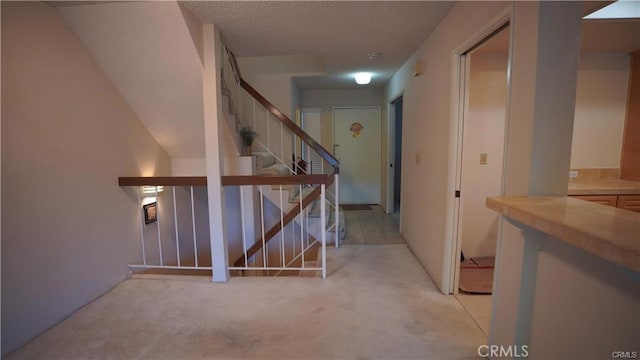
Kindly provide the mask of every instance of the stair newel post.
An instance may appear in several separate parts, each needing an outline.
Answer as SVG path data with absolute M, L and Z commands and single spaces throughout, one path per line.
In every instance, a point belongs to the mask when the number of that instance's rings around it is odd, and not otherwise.
M 339 248 L 339 224 L 340 226 L 339 219 L 340 221 L 339 212 L 339 175 L 336 173 L 334 176 L 334 200 L 335 222 L 334 230 L 335 242 L 335 248 Z
M 322 255 L 322 278 L 326 280 L 326 231 L 322 230 L 321 233 Z M 326 202 L 325 195 L 326 197 L 325 190 L 325 184 L 321 184 L 321 199 L 320 197 L 321 202 L 320 206 L 321 214 L 321 224 L 326 224 L 325 205 L 326 207 L 325 200 Z

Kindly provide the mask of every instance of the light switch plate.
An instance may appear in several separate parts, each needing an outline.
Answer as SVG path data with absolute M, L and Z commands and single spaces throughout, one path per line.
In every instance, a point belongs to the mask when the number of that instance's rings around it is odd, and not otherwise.
M 487 153 L 481 153 L 480 156 L 480 164 L 483 165 L 487 165 L 488 155 Z

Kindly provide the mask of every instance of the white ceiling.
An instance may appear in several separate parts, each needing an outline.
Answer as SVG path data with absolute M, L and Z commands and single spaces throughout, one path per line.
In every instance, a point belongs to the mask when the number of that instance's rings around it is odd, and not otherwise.
M 371 71 L 375 73 L 371 87 L 382 87 L 400 65 L 408 58 L 448 12 L 454 2 L 407 1 L 182 1 L 150 1 L 140 2 L 118 1 L 75 1 L 71 2 L 47 2 L 55 7 L 153 136 L 172 158 L 204 158 L 204 136 L 202 90 L 202 62 L 189 29 L 194 27 L 189 12 L 203 23 L 215 23 L 233 51 L 240 57 L 298 55 L 325 69 L 325 76 L 297 78 L 300 88 L 342 88 L 357 87 L 350 75 L 356 71 Z M 587 51 L 627 51 L 640 49 L 640 22 L 585 22 L 582 47 Z M 382 54 L 377 59 L 369 60 L 366 55 L 373 50 Z
M 315 55 L 323 62 L 326 76 L 299 78 L 295 80 L 301 88 L 334 88 L 357 87 L 351 76 L 355 71 L 370 71 L 374 73 L 371 86 L 382 87 L 395 72 L 437 25 L 452 7 L 453 2 L 423 1 L 199 1 L 180 1 L 180 3 L 204 23 L 214 23 L 219 27 L 230 48 L 240 57 L 296 55 Z M 380 57 L 369 61 L 367 54 L 373 51 L 380 52 Z
M 202 93 L 202 65 L 198 51 L 191 30 L 198 27 L 192 22 L 214 23 L 219 27 L 228 45 L 241 57 L 294 55 L 303 56 L 325 70 L 327 76 L 296 80 L 301 87 L 354 87 L 355 83 L 345 76 L 357 70 L 373 71 L 375 75 L 371 86 L 382 87 L 394 72 L 431 32 L 452 6 L 454 2 L 392 1 L 205 1 L 199 2 L 149 1 L 47 1 L 54 6 L 152 135 L 172 158 L 194 158 L 205 157 Z M 381 57 L 370 61 L 366 55 L 372 51 L 381 52 Z

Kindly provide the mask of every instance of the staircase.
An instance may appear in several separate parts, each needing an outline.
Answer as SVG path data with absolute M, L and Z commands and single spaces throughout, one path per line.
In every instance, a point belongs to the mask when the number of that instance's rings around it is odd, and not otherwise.
M 299 205 L 300 201 L 308 196 L 314 189 L 314 187 L 308 186 L 304 187 L 297 185 L 272 185 L 274 186 L 262 188 L 262 194 L 277 207 L 280 200 L 280 191 L 283 191 L 283 198 L 287 200 L 283 208 L 279 208 L 286 213 L 294 207 Z M 310 221 L 306 230 L 316 238 L 321 238 L 321 232 L 334 222 L 335 212 L 330 211 L 334 205 L 328 200 L 326 200 L 325 213 L 326 222 L 323 226 L 320 222 L 321 217 L 319 200 L 315 200 L 306 210 Z M 289 169 L 286 165 L 276 162 L 274 154 L 264 151 L 252 152 L 256 159 L 256 167 L 255 174 L 259 176 L 277 175 L 284 176 L 289 175 Z M 339 240 L 343 240 L 346 235 L 346 230 L 343 213 L 340 212 L 339 231 L 338 230 Z M 328 244 L 335 244 L 335 229 L 333 228 L 327 232 Z
M 245 275 L 267 275 L 298 274 L 305 276 L 320 273 L 326 277 L 326 244 L 331 243 L 337 247 L 345 235 L 344 217 L 339 211 L 337 201 L 339 164 L 337 159 L 247 83 L 242 79 L 234 54 L 224 46 L 221 86 L 225 110 L 228 114 L 227 127 L 238 131 L 247 125 L 259 134 L 252 146 L 254 167 L 246 175 L 223 176 L 222 186 L 239 186 L 241 194 L 242 237 L 232 244 L 237 249 L 241 247 L 239 256 L 230 254 L 230 271 Z M 297 160 L 301 158 L 303 147 L 306 155 L 311 152 L 321 163 L 313 167 L 318 173 L 310 173 L 312 166 L 302 168 Z M 239 151 L 233 151 L 238 155 L 243 145 L 236 134 L 231 141 Z M 234 147 L 225 145 L 225 150 Z M 253 220 L 246 220 L 256 215 Z
M 206 197 L 207 177 L 119 177 L 119 185 L 131 189 L 137 207 L 142 206 L 140 222 L 140 261 L 129 265 L 132 270 L 183 274 L 189 271 L 208 272 L 215 271 L 215 267 L 233 274 L 270 276 L 291 275 L 326 277 L 326 245 L 331 242 L 336 248 L 345 235 L 345 220 L 339 209 L 339 161 L 240 77 L 234 55 L 225 47 L 220 94 L 225 118 L 220 129 L 223 141 L 220 145 L 225 156 L 225 174 L 220 178 L 224 189 L 223 230 L 225 256 L 221 256 L 212 245 Z M 240 156 L 242 145 L 237 131 L 248 126 L 253 127 L 259 135 L 253 144 L 254 156 Z M 304 149 L 306 159 L 317 159 L 316 163 L 305 166 L 300 161 Z M 229 258 L 229 263 L 221 265 L 220 258 Z

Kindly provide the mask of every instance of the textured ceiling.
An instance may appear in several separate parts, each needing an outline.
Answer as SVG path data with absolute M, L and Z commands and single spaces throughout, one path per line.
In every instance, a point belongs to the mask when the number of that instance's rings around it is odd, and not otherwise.
M 351 76 L 355 71 L 372 71 L 374 75 L 371 86 L 382 87 L 396 70 L 419 46 L 452 7 L 453 2 L 422 1 L 203 1 L 181 1 L 180 3 L 204 23 L 214 23 L 219 27 L 230 48 L 240 57 L 294 55 L 316 55 L 324 64 L 326 76 L 322 78 L 309 77 L 296 80 L 301 88 L 330 88 L 357 87 Z M 367 54 L 373 51 L 380 52 L 380 57 L 369 61 Z

